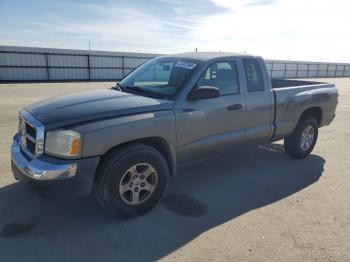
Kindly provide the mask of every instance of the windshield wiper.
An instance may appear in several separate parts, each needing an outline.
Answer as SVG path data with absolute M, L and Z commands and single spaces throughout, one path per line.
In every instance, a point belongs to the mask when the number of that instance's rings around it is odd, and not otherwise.
M 115 84 L 117 85 L 111 88 L 119 91 L 123 91 L 125 92 L 127 90 L 132 90 L 144 93 L 146 92 L 145 90 L 137 86 L 126 86 L 122 85 L 118 82 Z
M 137 86 L 122 86 L 127 89 L 133 90 L 144 93 L 147 93 L 145 90 Z
M 162 97 L 164 100 L 164 97 L 160 94 L 154 93 L 137 86 L 128 86 L 122 85 L 118 83 L 117 82 L 117 86 L 112 89 L 118 90 L 120 91 L 129 93 L 130 92 L 134 94 L 136 93 L 137 94 L 143 95 L 147 97 L 152 97 L 157 98 Z
M 111 89 L 119 91 L 123 91 L 124 86 L 120 85 L 119 82 L 117 82 L 115 87 L 114 85 Z

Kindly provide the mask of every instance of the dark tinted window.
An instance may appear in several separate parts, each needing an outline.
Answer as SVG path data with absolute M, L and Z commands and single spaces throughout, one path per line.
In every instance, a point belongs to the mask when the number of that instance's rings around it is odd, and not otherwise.
M 240 92 L 239 91 L 238 77 L 235 63 L 232 61 L 224 61 L 220 62 L 217 62 L 210 65 L 201 77 L 198 82 L 198 86 L 213 86 L 219 89 L 221 95 L 225 95 L 232 94 Z
M 245 58 L 247 59 L 243 59 L 243 62 L 245 73 L 247 84 L 247 91 L 250 92 L 254 92 L 263 91 L 264 89 L 264 83 L 261 69 L 258 60 L 251 58 Z

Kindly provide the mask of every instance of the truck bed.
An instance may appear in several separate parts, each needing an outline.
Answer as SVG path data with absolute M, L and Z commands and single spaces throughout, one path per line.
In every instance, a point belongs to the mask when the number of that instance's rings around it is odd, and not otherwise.
M 311 81 L 280 79 L 271 79 L 273 94 L 274 92 L 275 106 L 275 114 L 274 118 L 275 132 L 273 138 L 274 141 L 287 136 L 294 130 L 301 115 L 307 108 L 314 108 L 320 112 L 320 126 L 328 125 L 333 119 L 335 114 L 335 110 L 338 98 L 338 93 L 334 84 Z
M 329 83 L 321 82 L 312 81 L 298 80 L 282 79 L 276 78 L 272 78 L 271 80 L 272 88 L 275 89 L 289 87 L 301 86 L 312 85 L 327 84 Z

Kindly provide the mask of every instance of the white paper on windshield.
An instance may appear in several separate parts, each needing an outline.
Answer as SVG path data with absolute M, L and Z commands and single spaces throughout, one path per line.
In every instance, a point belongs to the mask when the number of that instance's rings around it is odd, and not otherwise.
M 189 69 L 193 69 L 196 65 L 195 63 L 181 61 L 177 62 L 174 66 L 179 67 L 181 67 Z

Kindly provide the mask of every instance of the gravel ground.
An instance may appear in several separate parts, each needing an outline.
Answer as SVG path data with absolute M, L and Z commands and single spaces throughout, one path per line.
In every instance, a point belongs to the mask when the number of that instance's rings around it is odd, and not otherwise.
M 45 199 L 29 192 L 13 179 L 10 167 L 10 148 L 12 137 L 17 128 L 17 117 L 19 109 L 26 105 L 49 97 L 86 90 L 111 87 L 114 83 L 74 83 L 0 84 L 0 261 L 152 261 L 156 260 L 173 261 L 350 261 L 350 153 L 350 78 L 337 78 L 324 80 L 336 83 L 340 94 L 337 116 L 331 125 L 320 130 L 318 142 L 311 156 L 303 160 L 292 160 L 284 153 L 281 143 L 248 149 L 238 153 L 180 170 L 179 175 L 171 179 L 165 198 L 159 206 L 145 216 L 129 220 L 116 220 L 105 214 L 92 197 L 80 199 Z

